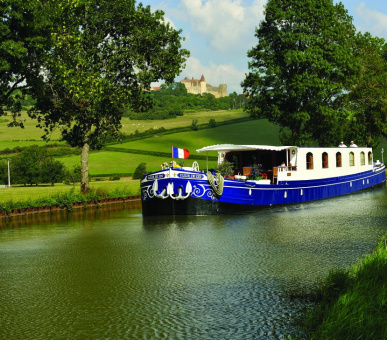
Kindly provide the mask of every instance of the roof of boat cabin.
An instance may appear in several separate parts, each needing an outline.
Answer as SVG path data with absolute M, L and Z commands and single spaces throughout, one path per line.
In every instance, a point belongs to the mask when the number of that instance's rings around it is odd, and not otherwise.
M 257 150 L 261 150 L 280 151 L 292 148 L 296 148 L 297 147 L 287 146 L 280 146 L 258 145 L 246 145 L 224 144 L 218 144 L 216 145 L 215 145 L 204 147 L 195 151 L 199 152 L 197 153 L 208 151 L 242 151 Z
M 198 153 L 203 152 L 216 151 L 220 152 L 241 151 L 265 150 L 274 151 L 281 151 L 291 149 L 340 149 L 342 150 L 346 148 L 334 147 L 309 147 L 287 146 L 281 146 L 259 145 L 247 145 L 225 144 L 219 144 L 205 147 L 196 150 Z M 345 147 L 348 149 L 355 149 L 357 148 Z M 359 148 L 365 149 L 366 147 L 359 147 Z M 367 150 L 372 148 L 367 147 Z

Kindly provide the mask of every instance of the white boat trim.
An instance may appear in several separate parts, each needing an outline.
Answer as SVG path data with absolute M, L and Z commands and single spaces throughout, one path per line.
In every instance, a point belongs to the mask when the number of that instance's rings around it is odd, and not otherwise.
M 247 151 L 260 150 L 277 151 L 281 151 L 286 150 L 292 148 L 296 148 L 292 146 L 279 146 L 257 145 L 246 145 L 224 144 L 218 144 L 216 145 L 215 145 L 204 147 L 195 151 L 199 152 L 197 153 L 204 152 L 215 151 L 219 152 L 236 151 Z

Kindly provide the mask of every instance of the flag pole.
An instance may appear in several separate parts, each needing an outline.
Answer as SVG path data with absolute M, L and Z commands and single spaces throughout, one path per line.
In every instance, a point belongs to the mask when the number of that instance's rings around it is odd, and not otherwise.
M 171 144 L 171 167 L 173 167 L 173 144 Z

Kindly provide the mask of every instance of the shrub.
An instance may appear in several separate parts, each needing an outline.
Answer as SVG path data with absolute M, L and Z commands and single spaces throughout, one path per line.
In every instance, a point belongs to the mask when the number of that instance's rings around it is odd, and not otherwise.
M 215 128 L 216 127 L 216 123 L 215 119 L 211 118 L 209 121 L 209 125 L 211 128 Z
M 197 119 L 193 119 L 192 122 L 191 126 L 191 130 L 196 131 L 198 130 L 198 121 Z
M 262 165 L 260 164 L 253 164 L 249 177 L 249 179 L 254 180 L 258 180 L 263 179 L 261 171 L 262 169 Z
M 142 179 L 143 177 L 147 172 L 146 167 L 146 163 L 140 163 L 135 170 L 134 174 L 133 175 L 133 179 Z
M 96 189 L 95 194 L 96 194 L 98 198 L 108 198 L 109 196 L 109 191 L 108 189 L 103 187 L 100 187 Z
M 225 177 L 232 176 L 234 175 L 234 164 L 230 162 L 226 161 L 225 160 L 222 164 L 218 165 L 215 169 L 221 173 L 221 175 Z

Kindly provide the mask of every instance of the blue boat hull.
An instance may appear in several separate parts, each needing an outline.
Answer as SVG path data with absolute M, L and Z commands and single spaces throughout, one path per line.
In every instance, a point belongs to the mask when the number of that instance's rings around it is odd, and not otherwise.
M 142 198 L 142 210 L 144 216 L 155 215 L 206 215 L 230 213 L 248 213 L 269 206 L 299 203 L 344 195 L 371 188 L 385 183 L 386 179 L 384 165 L 380 167 L 374 167 L 373 170 L 346 176 L 315 180 L 293 181 L 284 181 L 277 184 L 262 184 L 246 181 L 225 180 L 223 192 L 220 196 L 216 195 L 204 174 L 198 175 L 188 171 L 186 175 L 175 178 L 168 178 L 161 175 L 150 175 L 159 180 L 156 191 L 152 181 L 145 181 L 141 182 Z M 190 193 L 187 187 L 188 180 L 192 189 Z

